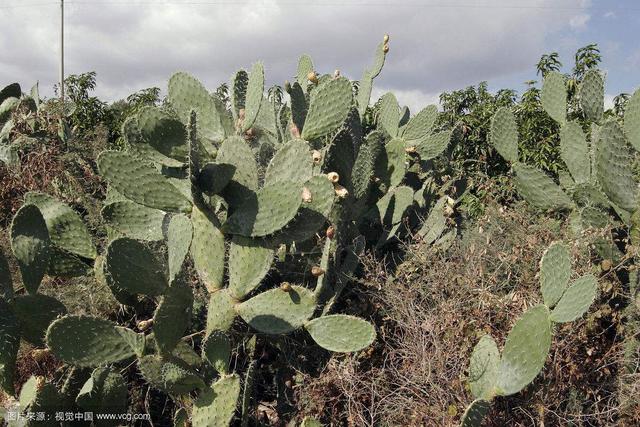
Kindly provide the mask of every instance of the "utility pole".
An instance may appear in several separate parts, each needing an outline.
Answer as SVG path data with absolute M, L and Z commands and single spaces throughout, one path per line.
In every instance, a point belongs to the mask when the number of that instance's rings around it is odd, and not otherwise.
M 60 0 L 60 36 L 60 66 L 59 71 L 60 75 L 59 77 L 60 93 L 60 97 L 62 106 L 64 106 L 65 91 L 64 88 L 64 0 Z

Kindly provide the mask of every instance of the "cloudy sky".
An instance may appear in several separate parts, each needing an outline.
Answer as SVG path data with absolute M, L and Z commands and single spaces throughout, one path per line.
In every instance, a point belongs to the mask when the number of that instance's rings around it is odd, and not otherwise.
M 318 72 L 331 72 L 336 68 L 356 80 L 371 61 L 374 48 L 385 32 L 391 35 L 390 52 L 383 72 L 376 82 L 377 94 L 389 90 L 396 92 L 400 102 L 416 108 L 436 100 L 439 93 L 488 80 L 491 88 L 510 87 L 522 91 L 524 81 L 535 78 L 535 64 L 542 53 L 558 51 L 567 71 L 572 67 L 574 50 L 589 43 L 599 43 L 604 57 L 603 68 L 608 74 L 607 94 L 611 97 L 620 92 L 630 92 L 640 84 L 640 2 L 634 0 L 224 0 L 124 1 L 120 0 L 65 0 L 66 70 L 68 74 L 96 70 L 98 77 L 97 95 L 108 100 L 116 100 L 145 87 L 158 86 L 164 89 L 171 73 L 178 70 L 190 71 L 213 89 L 239 68 L 247 68 L 256 60 L 264 61 L 268 83 L 282 83 L 294 74 L 298 56 L 303 53 L 311 54 Z M 58 77 L 59 45 L 59 0 L 0 0 L 0 85 L 18 80 L 26 89 L 39 80 L 42 93 L 49 96 Z

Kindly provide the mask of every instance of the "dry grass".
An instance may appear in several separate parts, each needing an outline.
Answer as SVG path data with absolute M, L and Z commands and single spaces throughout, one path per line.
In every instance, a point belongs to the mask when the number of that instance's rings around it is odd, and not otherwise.
M 495 205 L 489 207 L 486 215 L 463 232 L 463 238 L 445 253 L 436 251 L 418 242 L 405 246 L 403 253 L 389 254 L 385 260 L 366 258 L 364 276 L 360 285 L 354 288 L 351 299 L 371 308 L 364 313 L 376 313 L 379 336 L 374 349 L 354 357 L 333 357 L 319 378 L 307 378 L 299 392 L 306 409 L 324 414 L 324 420 L 334 425 L 375 426 L 457 426 L 466 406 L 473 399 L 466 386 L 466 370 L 472 348 L 482 335 L 490 332 L 501 347 L 511 326 L 527 308 L 540 302 L 538 279 L 538 263 L 546 247 L 554 240 L 569 240 L 566 224 L 552 219 L 538 220 L 520 208 L 506 211 Z M 601 426 L 621 424 L 617 374 L 622 358 L 622 305 L 624 290 L 614 274 L 606 274 L 601 281 L 601 295 L 585 318 L 556 328 L 550 355 L 541 375 L 522 392 L 514 396 L 496 399 L 485 426 L 554 426 L 558 425 Z M 592 264 L 588 237 L 576 239 L 572 249 L 576 276 L 589 271 L 600 273 L 600 267 Z

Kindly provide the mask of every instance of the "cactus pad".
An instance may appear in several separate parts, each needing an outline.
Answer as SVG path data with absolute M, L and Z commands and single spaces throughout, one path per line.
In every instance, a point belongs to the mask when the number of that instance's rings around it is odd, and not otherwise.
M 380 99 L 380 104 L 378 116 L 378 122 L 383 129 L 393 138 L 397 137 L 400 119 L 400 108 L 397 99 L 393 93 L 387 92 Z
M 11 225 L 11 244 L 14 255 L 18 262 L 24 285 L 27 291 L 32 294 L 36 293 L 41 282 L 47 270 L 51 252 L 49 235 L 45 221 L 39 209 L 34 205 L 26 204 L 19 209 L 13 218 Z
M 360 351 L 368 346 L 375 340 L 376 334 L 374 327 L 368 322 L 360 318 L 347 315 L 337 314 L 324 316 L 314 319 L 305 324 L 305 328 L 317 344 L 330 351 L 343 353 Z
M 164 266 L 152 249 L 140 242 L 129 238 L 119 238 L 111 242 L 108 246 L 105 261 L 105 268 L 106 278 L 110 287 L 123 290 L 131 294 L 138 294 L 152 296 L 162 295 L 168 285 Z
M 168 84 L 168 101 L 178 114 L 180 121 L 185 125 L 188 121 L 192 110 L 196 111 L 198 118 L 198 133 L 201 137 L 211 141 L 221 141 L 224 137 L 225 132 L 218 111 L 214 98 L 200 82 L 189 74 L 182 72 L 178 72 L 171 77 Z
M 474 397 L 481 399 L 490 400 L 495 396 L 496 390 L 495 390 L 497 379 L 500 360 L 500 354 L 494 339 L 489 335 L 484 335 L 475 346 L 471 356 L 469 368 L 469 386 Z
M 15 365 L 20 342 L 20 326 L 12 308 L 4 299 L 0 298 L 0 389 L 10 394 L 14 394 Z
M 115 363 L 133 357 L 135 354 L 120 330 L 114 323 L 96 317 L 68 315 L 53 322 L 49 327 L 46 334 L 46 340 L 47 346 L 57 358 L 71 365 L 79 367 L 93 367 L 101 365 Z
M 542 257 L 540 264 L 540 283 L 541 291 L 545 305 L 550 308 L 554 307 L 556 303 L 560 300 L 568 285 L 571 274 L 571 255 L 567 246 L 561 242 L 553 242 L 547 249 Z
M 294 218 L 302 202 L 302 188 L 299 182 L 282 182 L 272 185 L 268 185 L 257 191 L 254 198 L 247 199 L 227 220 L 223 226 L 224 232 L 250 237 L 259 237 L 269 235 L 281 230 Z
M 601 120 L 604 112 L 604 77 L 597 69 L 591 69 L 585 73 L 580 87 L 579 94 L 580 105 L 587 119 L 591 121 L 597 122 Z
M 286 182 L 305 182 L 311 178 L 312 174 L 313 160 L 309 145 L 306 141 L 298 139 L 294 139 L 281 146 L 271 160 L 267 168 L 265 175 L 265 185 L 271 185 Z
M 128 237 L 139 240 L 157 241 L 163 239 L 162 226 L 166 214 L 162 211 L 141 205 L 128 200 L 124 200 L 108 204 L 104 206 L 101 212 L 102 218 L 111 226 Z
M 308 55 L 305 54 L 300 57 L 298 62 L 296 79 L 297 77 L 297 82 L 302 88 L 306 92 L 309 81 L 308 82 L 308 77 L 309 73 L 313 72 L 314 68 L 312 58 Z
M 112 368 L 97 368 L 91 374 L 91 376 L 82 387 L 76 398 L 76 402 L 79 407 L 86 411 L 90 411 L 95 414 L 100 413 L 125 413 L 127 408 L 127 385 L 122 375 Z
M 168 265 L 169 271 L 169 278 L 168 282 L 171 283 L 181 270 L 190 247 L 192 240 L 193 231 L 190 219 L 184 215 L 181 214 L 172 216 L 169 222 L 167 233 Z
M 625 140 L 621 126 L 616 121 L 608 121 L 600 127 L 599 140 L 597 141 L 595 167 L 598 181 L 602 189 L 612 202 L 624 210 L 631 212 L 637 208 L 637 183 L 634 177 L 632 154 Z
M 310 104 L 301 138 L 308 141 L 326 136 L 337 130 L 346 120 L 351 108 L 353 95 L 350 81 L 345 78 L 341 77 L 326 82 L 320 85 L 311 95 Z
M 258 287 L 263 278 L 265 277 L 270 268 L 274 258 L 274 250 L 261 246 L 258 241 L 240 236 L 234 236 L 229 249 L 229 258 L 228 262 L 229 276 L 229 291 L 234 298 L 241 299 Z
M 154 316 L 153 329 L 156 343 L 160 352 L 164 354 L 172 352 L 188 327 L 191 318 L 191 314 L 193 303 L 193 293 L 189 285 L 183 277 L 178 276 L 171 284 L 165 292 L 156 309 Z
M 151 165 L 140 159 L 132 156 L 128 153 L 113 151 L 105 151 L 98 156 L 97 162 L 101 175 L 121 194 L 135 202 L 151 208 L 175 212 L 190 212 L 191 204 L 178 189 L 174 186 Z
M 223 191 L 223 190 L 233 177 L 235 173 L 236 167 L 230 164 L 210 163 L 206 163 L 202 168 L 197 178 L 197 185 L 203 192 L 209 195 L 217 194 Z
M 518 128 L 512 111 L 506 107 L 501 107 L 496 112 L 491 120 L 490 131 L 490 139 L 491 143 L 499 154 L 506 160 L 510 162 L 518 162 Z
M 461 422 L 461 427 L 481 427 L 483 419 L 488 413 L 490 409 L 490 402 L 481 399 L 477 399 L 472 402 L 467 408 L 464 413 Z
M 517 393 L 531 382 L 541 370 L 547 358 L 551 342 L 551 324 L 547 307 L 543 305 L 538 305 L 528 310 L 516 323 L 508 335 L 499 365 L 497 387 L 498 393 L 505 396 Z
M 219 228 L 219 224 L 217 218 L 209 212 L 205 212 L 194 206 L 191 218 L 193 229 L 193 238 L 191 244 L 191 255 L 198 275 L 205 286 L 210 292 L 221 288 L 223 284 L 225 253 L 224 237 Z
M 22 338 L 38 348 L 44 346 L 44 339 L 46 331 L 50 324 L 58 317 L 67 313 L 65 306 L 55 298 L 45 295 L 37 294 L 31 295 L 21 295 L 16 297 L 14 301 L 13 308 L 15 315 L 19 322 Z
M 231 343 L 230 339 L 226 333 L 222 331 L 214 331 L 205 339 L 202 345 L 202 358 L 208 362 L 219 374 L 229 374 L 229 364 L 231 356 Z
M 562 297 L 551 312 L 550 317 L 553 322 L 561 323 L 570 322 L 580 317 L 586 312 L 593 302 L 596 296 L 597 290 L 597 279 L 592 275 L 588 274 L 575 280 L 564 293 Z
M 192 417 L 192 422 L 193 426 L 209 426 L 222 427 L 229 426 L 235 414 L 240 394 L 240 378 L 235 375 L 223 376 L 209 388 L 203 390 L 193 404 Z
M 370 101 L 370 97 L 372 92 L 373 84 L 373 78 L 369 71 L 365 71 L 362 77 L 359 82 L 358 94 L 356 99 L 358 107 L 358 112 L 361 119 L 363 119 Z
M 560 147 L 562 159 L 567 166 L 572 177 L 576 183 L 585 183 L 589 181 L 591 177 L 591 163 L 590 152 L 586 137 L 579 124 L 575 121 L 571 121 L 562 126 L 560 133 Z
M 156 355 L 149 355 L 141 358 L 138 362 L 138 367 L 146 380 L 155 388 L 174 396 L 183 395 L 187 394 L 197 389 L 201 389 L 205 387 L 204 382 L 186 362 L 176 357 L 169 355 L 164 357 Z
M 540 99 L 543 108 L 552 119 L 561 124 L 566 123 L 566 103 L 567 93 L 565 85 L 565 79 L 563 75 L 556 71 L 551 71 L 546 74 L 544 78 Z
M 276 247 L 281 244 L 289 244 L 295 242 L 301 242 L 311 238 L 325 224 L 334 204 L 335 196 L 335 191 L 332 185 L 324 175 L 316 175 L 304 184 L 304 188 L 306 188 L 311 196 L 311 203 L 303 202 L 293 220 L 281 231 L 267 238 L 265 244 L 270 247 Z
M 206 331 L 206 337 L 215 331 L 226 331 L 230 329 L 236 316 L 234 307 L 237 302 L 230 294 L 228 289 L 221 289 L 211 293 L 209 301 L 208 308 Z
M 235 169 L 233 176 L 226 188 L 224 194 L 227 201 L 232 204 L 239 204 L 249 195 L 258 188 L 258 168 L 253 153 L 247 143 L 240 137 L 235 136 L 226 139 L 219 148 L 216 159 L 217 163 L 232 165 Z
M 236 312 L 252 327 L 261 332 L 269 334 L 286 334 L 302 327 L 313 314 L 316 307 L 316 301 L 312 292 L 302 286 L 291 286 L 291 290 L 287 291 L 277 288 L 262 293 L 236 306 Z
M 67 205 L 46 194 L 34 192 L 30 192 L 25 195 L 25 203 L 37 206 L 41 213 L 46 223 L 50 238 L 52 244 L 67 251 L 85 258 L 94 259 L 97 255 L 96 250 L 92 242 L 90 233 L 80 217 L 76 212 Z
M 140 144 L 131 144 L 136 152 L 140 153 L 145 157 L 151 160 L 165 165 L 171 167 L 180 167 L 187 159 L 186 133 L 184 124 L 156 107 L 144 107 L 137 112 L 137 127 L 140 134 Z
M 421 160 L 430 160 L 435 158 L 444 152 L 450 143 L 452 131 L 448 130 L 435 133 L 427 136 L 420 140 L 416 148 L 416 150 Z
M 407 165 L 407 158 L 404 145 L 404 140 L 397 138 L 388 142 L 384 147 L 383 153 L 378 157 L 376 167 L 376 176 L 380 178 L 385 185 L 389 188 L 396 186 L 401 183 L 405 176 Z
M 245 108 L 245 104 L 248 81 L 249 77 L 247 72 L 244 70 L 240 70 L 233 74 L 231 81 L 230 96 L 231 111 L 234 119 L 237 120 L 240 110 Z
M 429 105 L 423 109 L 408 121 L 402 132 L 402 139 L 408 142 L 420 140 L 430 134 L 433 127 L 438 116 L 438 110 L 436 105 Z
M 242 132 L 244 132 L 252 127 L 257 119 L 263 102 L 264 82 L 264 68 L 262 63 L 258 62 L 253 64 L 251 72 L 249 73 L 246 93 L 245 106 L 245 117 L 242 126 Z
M 624 115 L 624 131 L 627 138 L 630 143 L 636 150 L 640 151 L 640 90 L 638 88 L 627 102 Z
M 559 209 L 571 209 L 573 205 L 572 201 L 552 179 L 543 172 L 534 167 L 519 163 L 513 163 L 513 169 L 516 174 L 515 178 L 516 186 L 519 192 L 526 201 L 535 207 L 542 210 Z

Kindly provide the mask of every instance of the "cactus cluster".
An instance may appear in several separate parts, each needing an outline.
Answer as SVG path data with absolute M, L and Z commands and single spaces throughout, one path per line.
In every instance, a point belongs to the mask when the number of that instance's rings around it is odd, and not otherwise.
M 465 411 L 461 425 L 465 427 L 480 426 L 490 406 L 490 402 L 497 396 L 505 396 L 517 393 L 533 381 L 545 364 L 551 344 L 554 324 L 571 322 L 581 317 L 589 308 L 596 297 L 598 285 L 597 278 L 590 274 L 584 275 L 572 281 L 571 255 L 569 247 L 561 242 L 554 242 L 547 248 L 540 262 L 540 287 L 543 303 L 530 308 L 517 320 L 508 335 L 501 353 L 494 339 L 489 335 L 483 336 L 473 349 L 468 370 L 468 381 L 471 392 L 475 399 Z
M 172 396 L 195 396 L 178 417 L 191 417 L 192 426 L 228 425 L 239 410 L 244 426 L 252 416 L 251 399 L 255 361 L 243 372 L 234 372 L 229 364 L 233 347 L 254 348 L 263 337 L 305 332 L 320 346 L 332 352 L 357 352 L 373 343 L 376 329 L 364 319 L 334 312 L 336 303 L 358 267 L 358 259 L 371 235 L 363 236 L 372 224 L 382 230 L 372 241 L 382 245 L 397 235 L 411 209 L 428 211 L 427 187 L 416 189 L 406 183 L 407 171 L 430 169 L 430 162 L 446 149 L 452 132 L 435 130 L 436 106 L 429 106 L 411 118 L 390 92 L 382 97 L 377 129 L 364 136 L 363 123 L 374 78 L 380 73 L 390 46 L 388 35 L 377 48 L 373 66 L 363 74 L 356 97 L 351 81 L 337 73 L 318 75 L 309 56 L 301 56 L 295 82 L 284 84 L 291 103 L 278 105 L 265 97 L 263 64 L 257 63 L 232 75 L 230 110 L 191 75 L 180 71 L 169 79 L 167 105 L 143 108 L 125 120 L 122 128 L 126 149 L 101 152 L 97 159 L 98 171 L 108 186 L 102 214 L 109 239 L 100 254 L 80 216 L 68 206 L 43 193 L 28 193 L 11 226 L 12 247 L 27 294 L 15 296 L 5 260 L 0 259 L 3 288 L 0 315 L 0 385 L 13 394 L 15 364 L 20 338 L 42 348 L 70 367 L 68 383 L 74 383 L 88 367 L 93 371 L 73 397 L 71 387 L 62 391 L 34 376 L 20 395 L 23 410 L 41 404 L 58 408 L 71 398 L 80 409 L 107 412 L 126 406 L 126 384 L 118 368 L 133 361 L 148 384 Z M 155 301 L 154 316 L 126 326 L 101 318 L 70 314 L 58 300 L 36 293 L 45 274 L 65 277 L 90 274 L 110 289 L 117 301 L 137 313 L 144 301 Z M 193 270 L 208 293 L 206 329 L 195 348 L 186 343 L 195 298 L 190 276 Z M 276 263 L 290 258 L 303 259 L 308 270 L 294 280 L 277 282 L 269 275 Z M 435 224 L 433 242 L 440 238 L 446 227 Z M 440 202 L 437 217 L 445 215 Z M 308 418 L 303 425 L 318 423 Z
M 560 154 L 568 172 L 560 174 L 559 185 L 550 177 L 536 168 L 519 162 L 517 126 L 512 112 L 506 107 L 499 109 L 492 119 L 490 140 L 497 152 L 512 165 L 518 191 L 527 202 L 540 210 L 571 210 L 572 223 L 579 229 L 590 227 L 602 228 L 611 222 L 609 211 L 613 212 L 623 222 L 629 224 L 631 214 L 637 210 L 638 184 L 633 173 L 633 159 L 631 148 L 640 149 L 640 91 L 636 91 L 628 102 L 623 125 L 613 118 L 606 119 L 604 115 L 604 77 L 600 71 L 593 69 L 586 73 L 578 92 L 579 102 L 583 115 L 570 120 L 567 111 L 567 91 L 565 78 L 561 73 L 554 71 L 547 73 L 544 79 L 540 98 L 542 106 L 547 113 L 560 127 Z

